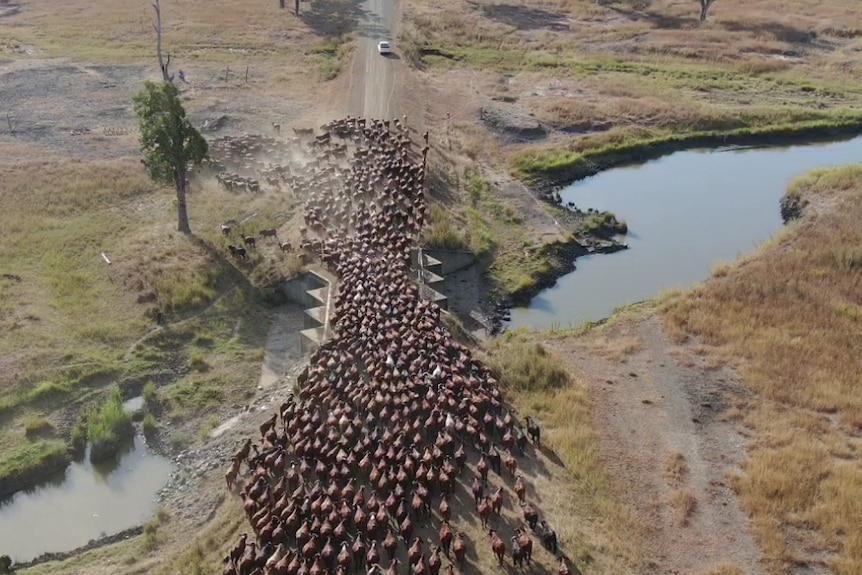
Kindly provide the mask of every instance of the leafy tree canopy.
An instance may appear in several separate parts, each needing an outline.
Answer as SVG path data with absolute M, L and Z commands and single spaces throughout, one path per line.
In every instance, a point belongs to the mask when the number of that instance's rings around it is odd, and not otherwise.
M 155 181 L 178 188 L 184 185 L 186 170 L 189 163 L 197 165 L 208 155 L 208 143 L 187 118 L 179 96 L 179 90 L 172 84 L 146 81 L 143 90 L 133 98 L 134 110 L 140 121 L 140 139 L 143 159 L 151 178 Z

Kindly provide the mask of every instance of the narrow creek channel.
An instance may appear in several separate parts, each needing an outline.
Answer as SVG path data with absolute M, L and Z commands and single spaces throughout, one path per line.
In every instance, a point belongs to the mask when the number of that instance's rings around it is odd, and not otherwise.
M 125 451 L 116 458 L 94 465 L 89 460 L 89 447 L 83 460 L 69 465 L 66 470 L 50 477 L 31 489 L 20 491 L 9 498 L 0 501 L 0 554 L 7 554 L 16 562 L 28 561 L 46 552 L 66 552 L 85 545 L 91 540 L 116 533 L 148 521 L 155 511 L 157 491 L 164 485 L 173 469 L 173 464 L 164 457 L 149 453 L 143 437 L 136 435 Z M 124 404 L 128 412 L 141 408 L 142 400 L 135 398 Z
M 508 329 L 523 328 L 542 330 L 552 327 L 566 328 L 609 317 L 616 308 L 655 297 L 666 289 L 687 287 L 708 277 L 716 264 L 732 261 L 766 241 L 782 226 L 779 202 L 793 178 L 813 169 L 862 162 L 862 136 L 850 140 L 788 147 L 727 150 L 694 150 L 675 153 L 644 164 L 613 169 L 573 184 L 561 192 L 562 203 L 572 202 L 580 209 L 609 210 L 628 223 L 629 234 L 622 239 L 630 249 L 607 255 L 594 255 L 578 258 L 575 271 L 559 279 L 555 285 L 534 297 L 529 306 L 512 309 Z

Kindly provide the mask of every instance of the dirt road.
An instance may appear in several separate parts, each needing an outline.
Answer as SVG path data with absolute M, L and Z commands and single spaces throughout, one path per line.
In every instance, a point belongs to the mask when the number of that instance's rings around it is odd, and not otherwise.
M 394 78 L 395 68 L 401 64 L 398 48 L 395 40 L 396 0 L 364 0 L 360 6 L 361 15 L 357 27 L 358 40 L 356 52 L 352 62 L 350 86 L 348 93 L 347 111 L 351 115 L 377 119 L 390 119 L 396 116 L 394 105 Z M 394 46 L 393 54 L 386 56 L 380 55 L 377 51 L 377 43 L 382 40 L 388 40 Z

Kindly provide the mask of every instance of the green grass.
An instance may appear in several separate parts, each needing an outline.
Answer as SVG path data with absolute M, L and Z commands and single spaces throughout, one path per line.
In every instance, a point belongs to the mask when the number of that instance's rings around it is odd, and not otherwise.
M 320 63 L 320 76 L 322 80 L 326 81 L 334 79 L 341 73 L 344 63 L 349 56 L 352 49 L 352 38 L 346 35 L 337 37 L 328 41 L 322 45 L 313 49 L 312 52 L 317 55 Z
M 70 435 L 70 450 L 76 457 L 82 455 L 86 449 L 88 432 L 87 431 L 87 416 L 88 414 L 86 410 L 82 410 L 79 414 L 72 428 Z
M 205 353 L 199 350 L 193 350 L 190 356 L 189 360 L 189 364 L 190 368 L 198 372 L 204 372 L 209 371 L 210 367 L 206 360 L 206 356 Z
M 212 408 L 220 407 L 226 397 L 224 381 L 220 379 L 198 374 L 194 374 L 185 378 L 171 387 L 163 396 L 167 404 L 172 417 L 183 418 L 190 414 L 201 414 Z
M 0 401 L 0 412 L 9 411 L 22 406 L 31 406 L 46 409 L 61 405 L 67 400 L 68 396 L 79 393 L 90 387 L 97 387 L 104 381 L 117 377 L 125 371 L 114 361 L 114 365 L 100 364 L 96 360 L 95 365 L 91 365 L 55 370 L 50 379 L 45 379 L 28 388 L 20 388 L 16 391 L 8 392 Z M 30 373 L 23 373 L 22 381 L 38 380 L 38 370 Z
M 491 289 L 499 295 L 514 295 L 530 291 L 541 277 L 555 273 L 561 262 L 550 256 L 560 246 L 556 241 L 537 247 L 521 225 L 521 218 L 515 209 L 497 196 L 489 184 L 476 171 L 468 170 L 462 174 L 452 177 L 451 185 L 463 199 L 448 210 L 439 204 L 431 203 L 430 224 L 426 227 L 424 241 L 426 246 L 439 249 L 466 250 L 474 252 L 491 285 Z
M 186 309 L 200 307 L 211 302 L 217 295 L 217 286 L 221 273 L 219 266 L 215 266 L 203 269 L 183 270 L 177 273 L 159 277 L 154 280 L 154 290 L 158 296 L 163 311 L 179 312 Z
M 454 217 L 441 206 L 437 204 L 432 204 L 430 211 L 430 224 L 426 226 L 423 235 L 423 242 L 426 247 L 448 250 L 470 250 L 470 245 L 468 239 L 463 231 L 459 229 Z
M 796 124 L 774 125 L 756 128 L 742 128 L 730 131 L 711 131 L 680 133 L 652 133 L 638 129 L 622 130 L 596 138 L 584 138 L 576 144 L 576 149 L 564 149 L 526 150 L 514 156 L 512 161 L 513 173 L 525 181 L 546 180 L 575 180 L 618 165 L 641 162 L 686 148 L 763 143 L 782 143 L 792 139 L 817 138 L 854 134 L 862 130 L 862 113 L 852 114 L 835 114 L 832 118 Z
M 205 441 L 213 431 L 220 425 L 221 421 L 218 416 L 214 415 L 210 415 L 204 422 L 202 426 L 199 431 L 199 438 L 201 441 Z
M 133 432 L 133 427 L 130 415 L 124 410 L 122 397 L 118 387 L 112 387 L 105 401 L 101 406 L 94 409 L 87 417 L 87 437 L 92 446 L 92 457 L 99 459 L 113 450 L 124 440 L 131 436 Z
M 5 493 L 9 491 L 8 486 L 19 488 L 42 475 L 59 468 L 68 461 L 68 451 L 65 442 L 54 440 L 42 440 L 34 442 L 27 442 L 10 452 L 0 456 L 0 484 L 3 488 L 0 492 Z

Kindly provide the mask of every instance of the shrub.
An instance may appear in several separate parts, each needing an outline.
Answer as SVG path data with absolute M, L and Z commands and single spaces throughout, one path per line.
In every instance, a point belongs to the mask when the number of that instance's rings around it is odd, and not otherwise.
M 211 415 L 204 423 L 199 432 L 199 436 L 202 441 L 207 439 L 212 432 L 214 430 L 221 424 L 220 419 L 215 415 Z
M 626 234 L 628 230 L 627 225 L 624 221 L 619 221 L 613 213 L 606 211 L 601 213 L 590 214 L 581 224 L 580 229 L 583 233 L 600 235 L 617 234 Z
M 160 540 L 158 533 L 158 525 L 159 527 L 158 519 L 155 519 L 145 524 L 143 534 L 144 536 L 142 544 L 143 548 L 146 552 L 150 552 L 154 550 L 159 546 Z
M 87 422 L 88 410 L 81 410 L 71 432 L 70 443 L 70 448 L 73 455 L 76 456 L 83 454 L 85 450 L 87 442 Z

